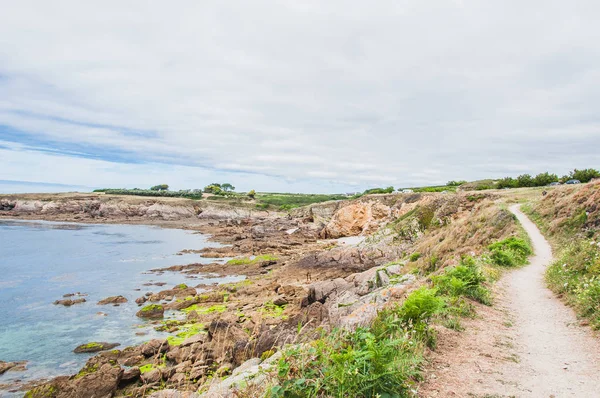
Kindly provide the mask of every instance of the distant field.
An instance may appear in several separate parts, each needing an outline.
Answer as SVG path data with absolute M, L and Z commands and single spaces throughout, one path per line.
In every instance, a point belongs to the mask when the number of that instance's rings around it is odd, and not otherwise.
M 256 196 L 257 206 L 265 208 L 272 207 L 276 207 L 282 210 L 286 210 L 311 204 L 335 200 L 349 199 L 346 195 L 338 194 L 298 194 L 276 193 L 257 193 Z

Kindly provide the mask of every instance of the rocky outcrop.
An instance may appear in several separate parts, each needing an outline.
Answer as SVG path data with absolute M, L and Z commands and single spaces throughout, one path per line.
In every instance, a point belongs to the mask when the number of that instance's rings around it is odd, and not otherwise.
M 121 304 L 126 303 L 129 301 L 124 296 L 118 295 L 120 296 L 114 296 L 108 297 L 99 301 L 97 304 L 100 305 L 117 304 Z
M 22 371 L 26 370 L 26 367 L 27 361 L 23 361 L 9 362 L 0 361 L 0 375 L 1 375 L 10 370 L 11 371 Z
M 157 304 L 153 304 L 145 306 L 136 313 L 137 317 L 148 319 L 159 319 L 163 318 L 164 314 L 164 306 Z
M 75 348 L 73 352 L 76 353 L 91 353 L 103 351 L 111 349 L 120 345 L 119 343 L 96 342 L 91 342 L 86 344 L 81 345 Z
M 381 225 L 382 220 L 388 219 L 391 214 L 391 208 L 376 201 L 370 201 L 366 202 L 357 202 L 343 207 L 337 210 L 322 232 L 323 238 L 336 238 L 369 234 L 377 230 Z
M 66 307 L 68 307 L 74 305 L 83 303 L 87 302 L 85 298 L 79 298 L 77 299 L 67 299 L 57 300 L 52 304 L 57 305 L 62 305 Z
M 414 275 L 402 275 L 402 265 L 392 265 L 385 267 L 376 267 L 363 272 L 350 275 L 344 279 L 340 278 L 330 281 L 321 281 L 310 285 L 307 296 L 303 303 L 304 307 L 317 302 L 322 304 L 327 312 L 329 322 L 334 326 L 350 328 L 367 325 L 374 319 L 380 309 L 389 301 L 394 298 L 400 298 L 415 280 Z
M 206 219 L 240 219 L 259 216 L 266 217 L 270 213 L 251 207 L 235 206 L 209 201 L 198 201 L 186 199 L 158 198 L 96 194 L 74 194 L 70 195 L 58 194 L 24 194 L 22 195 L 6 195 L 0 196 L 0 214 L 19 215 L 38 215 L 48 219 L 55 215 L 57 219 L 110 219 L 117 220 L 142 219 L 146 218 L 163 220 Z

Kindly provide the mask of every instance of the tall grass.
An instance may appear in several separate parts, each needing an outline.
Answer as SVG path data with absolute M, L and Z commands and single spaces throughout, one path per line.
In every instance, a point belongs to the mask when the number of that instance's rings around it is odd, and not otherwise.
M 327 334 L 305 346 L 287 350 L 278 363 L 275 378 L 275 385 L 268 390 L 268 397 L 381 397 L 409 397 L 413 384 L 420 378 L 420 366 L 423 360 L 423 353 L 432 333 L 428 325 L 428 319 L 443 309 L 444 303 L 432 289 L 422 288 L 411 293 L 402 306 L 393 307 L 380 312 L 370 327 L 350 331 L 339 329 Z

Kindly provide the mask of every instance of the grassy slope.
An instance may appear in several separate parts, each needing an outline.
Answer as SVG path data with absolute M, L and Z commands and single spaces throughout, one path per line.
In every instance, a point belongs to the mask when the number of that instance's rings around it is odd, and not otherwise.
M 600 182 L 594 182 L 582 186 L 564 187 L 554 190 L 542 199 L 522 208 L 539 226 L 542 231 L 550 240 L 554 248 L 556 260 L 546 271 L 546 280 L 550 288 L 565 299 L 568 304 L 572 305 L 580 316 L 594 328 L 600 329 L 600 246 L 598 242 L 600 238 Z

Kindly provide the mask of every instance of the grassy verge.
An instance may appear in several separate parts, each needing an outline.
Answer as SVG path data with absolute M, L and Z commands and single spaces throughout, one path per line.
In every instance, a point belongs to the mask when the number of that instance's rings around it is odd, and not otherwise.
M 562 220 L 559 226 L 551 227 L 552 218 L 538 210 L 538 206 L 526 205 L 521 208 L 538 226 L 543 233 L 549 237 L 554 248 L 556 260 L 547 268 L 545 276 L 548 287 L 573 307 L 579 316 L 586 320 L 595 329 L 600 329 L 600 234 L 596 230 L 588 228 L 582 228 L 587 220 L 587 214 L 585 210 L 573 209 L 571 217 Z

